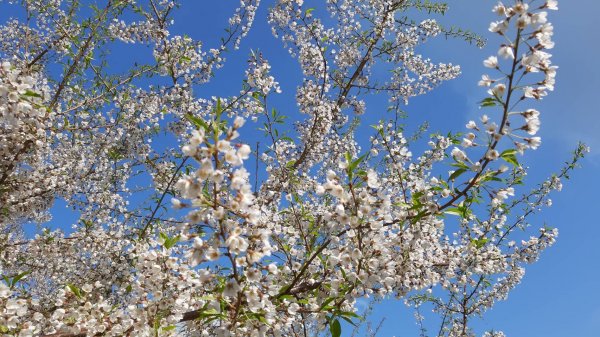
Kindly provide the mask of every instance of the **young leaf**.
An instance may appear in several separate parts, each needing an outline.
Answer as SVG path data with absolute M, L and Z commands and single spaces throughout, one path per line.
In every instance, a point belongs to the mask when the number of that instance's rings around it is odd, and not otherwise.
M 507 162 L 517 167 L 520 166 L 516 157 L 516 153 L 517 151 L 513 149 L 509 149 L 502 152 L 500 156 L 502 158 Z
M 492 107 L 497 106 L 497 100 L 496 98 L 488 97 L 479 102 L 481 108 L 482 107 Z
M 330 328 L 330 332 L 332 337 L 340 337 L 341 335 L 341 325 L 338 319 L 335 319 L 329 322 L 331 323 L 329 324 Z
M 209 131 L 209 125 L 202 119 L 198 117 L 194 116 L 190 114 L 184 114 L 185 118 L 193 124 L 199 129 L 202 128 L 207 132 Z
M 466 169 L 464 169 L 460 168 L 462 169 L 458 169 L 451 174 L 449 178 L 449 180 L 454 180 L 464 173 L 465 171 L 466 173 Z

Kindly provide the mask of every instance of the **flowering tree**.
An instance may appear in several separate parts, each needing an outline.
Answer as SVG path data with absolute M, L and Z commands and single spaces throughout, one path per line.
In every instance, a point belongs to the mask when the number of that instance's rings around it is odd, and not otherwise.
M 252 53 L 238 96 L 198 98 L 197 89 L 218 74 L 228 50 L 235 50 L 251 28 L 260 0 L 241 0 L 218 46 L 208 50 L 202 42 L 170 33 L 173 12 L 181 6 L 174 0 L 133 1 L 20 0 L 2 4 L 16 13 L 0 29 L 0 269 L 0 333 L 10 336 L 263 336 L 341 334 L 341 320 L 358 323 L 357 299 L 399 297 L 418 308 L 430 304 L 442 319 L 437 336 L 474 336 L 469 322 L 506 296 L 524 275 L 524 264 L 536 261 L 541 252 L 555 241 L 557 229 L 545 228 L 529 234 L 527 217 L 549 202 L 548 193 L 561 188 L 561 181 L 587 150 L 581 144 L 566 167 L 533 190 L 516 193 L 526 174 L 517 157 L 539 147 L 540 113 L 529 105 L 553 90 L 556 67 L 551 65 L 552 31 L 546 11 L 558 9 L 555 0 L 510 1 L 493 7 L 499 19 L 490 25 L 491 40 L 499 44 L 498 54 L 483 61 L 490 72 L 479 84 L 490 89 L 481 104 L 490 114 L 468 123 L 464 132 L 420 140 L 405 136 L 396 120 L 407 100 L 459 75 L 459 66 L 435 64 L 415 51 L 418 46 L 439 34 L 483 42 L 472 34 L 442 27 L 432 18 L 446 11 L 446 4 L 415 0 L 327 0 L 314 9 L 300 0 L 271 0 L 268 19 L 274 33 L 298 62 L 304 76 L 296 91 L 297 110 L 303 117 L 292 132 L 283 114 L 269 106 L 269 98 L 281 91 L 268 62 L 260 53 Z M 153 57 L 117 74 L 109 68 L 107 52 L 118 42 L 150 46 Z M 393 118 L 376 124 L 368 141 L 357 136 L 359 115 L 370 114 L 365 97 L 386 94 Z M 43 228 L 55 199 L 64 199 L 80 216 L 71 230 Z M 239 134 L 257 122 L 268 141 L 262 152 Z M 39 223 L 36 234 L 25 234 L 24 224 Z M 413 155 L 412 145 L 423 142 L 429 149 Z M 417 23 L 410 16 L 416 12 L 431 17 Z M 504 336 L 499 332 L 486 332 L 484 336 Z M 376 69 L 389 69 L 383 78 Z

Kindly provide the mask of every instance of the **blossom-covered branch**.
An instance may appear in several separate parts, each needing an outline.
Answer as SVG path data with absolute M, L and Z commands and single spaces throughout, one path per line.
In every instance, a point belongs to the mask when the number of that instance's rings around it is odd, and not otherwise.
M 419 137 L 407 137 L 398 123 L 401 105 L 460 75 L 459 66 L 434 62 L 418 53 L 418 46 L 442 34 L 473 40 L 472 34 L 443 27 L 434 20 L 436 13 L 446 13 L 446 5 L 404 0 L 330 0 L 309 9 L 303 0 L 273 0 L 267 12 L 272 31 L 298 63 L 303 77 L 295 96 L 298 122 L 291 126 L 282 112 L 295 109 L 270 106 L 282 89 L 265 55 L 251 52 L 239 94 L 200 98 L 198 88 L 218 75 L 228 51 L 238 49 L 262 6 L 258 0 L 240 0 L 219 45 L 210 49 L 186 35 L 173 35 L 172 14 L 185 5 L 169 0 L 107 1 L 102 8 L 76 1 L 23 0 L 18 6 L 26 19 L 12 19 L 1 27 L 0 48 L 0 243 L 0 333 L 17 336 L 298 336 L 325 332 L 340 337 L 341 319 L 358 323 L 357 300 L 364 298 L 402 298 L 416 307 L 421 329 L 425 331 L 419 308 L 429 302 L 442 318 L 438 336 L 474 336 L 470 322 L 508 294 L 524 275 L 524 264 L 533 262 L 556 240 L 557 230 L 545 227 L 523 239 L 528 217 L 550 201 L 548 197 L 587 152 L 581 144 L 566 168 L 533 190 L 515 198 L 527 172 L 517 157 L 539 147 L 540 112 L 530 106 L 553 90 L 557 67 L 550 63 L 553 31 L 547 12 L 558 8 L 555 0 L 500 3 L 493 10 L 500 18 L 489 26 L 499 52 L 483 61 L 492 74 L 483 75 L 480 85 L 489 89 L 480 106 L 491 113 L 467 124 L 465 134 L 431 135 L 420 153 L 414 153 Z M 141 62 L 120 74 L 109 70 L 111 44 L 117 42 L 150 47 L 154 61 Z M 32 236 L 22 229 L 28 222 L 48 223 L 55 199 L 62 199 L 80 215 L 73 228 L 41 228 Z M 359 118 L 373 113 L 366 102 L 383 96 L 393 116 L 365 131 Z M 265 136 L 253 151 L 252 124 L 257 123 Z M 412 10 L 420 10 L 431 16 L 417 23 L 409 19 Z M 484 336 L 503 336 L 493 330 Z

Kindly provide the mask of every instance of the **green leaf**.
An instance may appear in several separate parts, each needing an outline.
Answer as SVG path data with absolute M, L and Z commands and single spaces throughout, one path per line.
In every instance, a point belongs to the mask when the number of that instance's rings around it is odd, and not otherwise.
M 14 277 L 13 278 L 11 283 L 11 287 L 14 287 L 18 282 L 26 277 L 30 272 L 28 271 L 21 273 L 17 275 Z
M 512 149 L 508 149 L 504 151 L 503 151 L 501 155 L 501 156 L 508 155 L 516 155 L 517 151 L 518 150 Z
M 330 303 L 336 299 L 335 297 L 330 297 L 324 301 L 321 306 L 320 311 L 324 308 Z
M 350 171 L 354 171 L 357 166 L 366 158 L 367 154 L 364 154 L 354 161 L 350 163 L 349 167 L 348 167 Z
M 194 116 L 190 114 L 185 114 L 185 118 L 193 124 L 198 128 L 203 128 L 207 133 L 209 130 L 209 125 L 202 119 L 198 117 Z
M 516 157 L 516 155 L 517 151 L 513 149 L 509 149 L 502 152 L 500 156 L 502 158 L 507 162 L 515 166 L 516 167 L 520 166 Z
M 451 174 L 449 178 L 449 180 L 454 180 L 464 173 L 465 171 L 466 173 L 466 169 L 460 168 L 462 169 L 458 169 Z
M 479 102 L 481 108 L 482 107 L 492 107 L 497 106 L 497 100 L 496 98 L 488 97 Z
M 279 299 L 283 300 L 294 301 L 295 301 L 295 297 L 292 295 L 283 295 L 279 296 Z M 287 286 L 283 288 L 282 289 L 280 292 L 284 292 L 287 291 Z
M 180 236 L 177 236 L 172 238 L 163 233 L 159 233 L 159 235 L 163 242 L 163 247 L 167 249 L 169 249 L 173 247 L 180 239 Z
M 81 299 L 83 295 L 81 289 L 72 284 L 68 283 L 67 285 L 71 292 L 77 297 Z
M 218 120 L 220 120 L 221 115 L 223 111 L 222 104 L 222 103 L 219 97 L 217 100 L 217 102 L 215 111 L 217 119 Z
M 310 8 L 305 11 L 305 16 L 307 16 L 311 14 L 314 10 L 316 8 Z
M 444 213 L 452 215 L 461 216 L 462 216 L 462 214 L 458 208 L 449 208 L 451 209 L 447 209 Z
M 162 330 L 164 331 L 170 331 L 175 329 L 177 327 L 174 325 L 170 325 L 166 327 L 163 327 Z
M 485 238 L 477 239 L 472 239 L 471 242 L 474 246 L 478 249 L 482 248 L 489 240 L 490 239 L 483 237 Z
M 362 317 L 354 312 L 348 311 L 341 311 L 339 314 L 342 316 L 347 317 L 360 318 Z
M 42 98 L 42 94 L 41 96 L 40 94 L 30 90 L 26 90 L 26 92 L 22 95 L 26 97 L 31 97 Z
M 345 320 L 347 322 L 356 327 L 358 326 L 358 324 L 354 322 L 349 318 L 347 317 L 341 316 L 341 318 Z
M 160 232 L 162 233 L 159 233 L 159 237 L 161 238 L 163 242 L 167 242 L 165 241 L 169 238 L 168 237 L 165 233 Z
M 216 309 L 212 308 L 210 309 L 205 311 L 201 313 L 201 316 L 205 316 L 220 315 L 220 314 Z
M 265 317 L 263 316 L 258 316 L 258 318 L 259 322 L 260 322 L 266 325 L 269 325 Z
M 112 161 L 117 161 L 124 158 L 122 151 L 117 147 L 113 147 L 108 151 L 108 155 L 109 159 L 114 160 Z
M 350 164 L 352 162 L 352 158 L 350 153 L 348 152 L 346 152 L 344 156 L 347 163 Z
M 469 165 L 468 167 L 465 163 L 461 162 L 454 162 L 449 165 L 455 167 L 459 168 L 468 169 L 469 169 Z
M 82 224 L 87 228 L 85 229 L 89 229 L 92 228 L 94 224 L 93 221 L 85 219 L 81 219 Z
M 180 237 L 181 236 L 177 236 L 173 238 L 171 238 L 168 240 L 169 241 L 165 243 L 165 248 L 169 249 L 171 248 L 179 241 Z
M 496 177 L 496 175 L 500 172 L 496 171 L 490 171 L 484 174 L 485 175 L 480 176 L 479 181 L 483 182 L 490 181 L 496 181 L 500 182 L 502 181 L 501 179 Z
M 339 320 L 335 319 L 331 321 L 330 322 L 329 326 L 330 328 L 330 332 L 332 337 L 340 337 L 341 335 L 341 326 Z

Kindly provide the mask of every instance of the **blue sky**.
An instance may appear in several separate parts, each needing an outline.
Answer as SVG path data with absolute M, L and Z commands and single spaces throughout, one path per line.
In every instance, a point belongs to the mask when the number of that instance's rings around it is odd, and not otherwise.
M 554 63 L 560 66 L 556 89 L 538 107 L 542 114 L 542 147 L 523 160 L 531 169 L 529 178 L 532 183 L 542 180 L 560 167 L 580 139 L 592 147 L 592 151 L 561 192 L 552 197 L 554 206 L 532 220 L 541 226 L 545 222 L 560 229 L 560 236 L 556 245 L 547 251 L 539 262 L 529 267 L 524 280 L 511 294 L 508 301 L 497 304 L 478 325 L 482 327 L 499 329 L 514 337 L 600 337 L 600 224 L 597 213 L 600 209 L 600 112 L 598 107 L 600 98 L 600 31 L 597 26 L 600 1 L 596 0 L 559 1 L 560 10 L 550 15 L 555 27 Z M 456 63 L 462 66 L 463 74 L 460 78 L 446 84 L 430 95 L 414 99 L 407 108 L 410 115 L 408 122 L 416 125 L 423 120 L 431 121 L 431 130 L 443 132 L 462 130 L 466 121 L 482 114 L 476 103 L 484 97 L 484 91 L 476 85 L 484 70 L 481 61 L 496 51 L 496 40 L 490 40 L 489 46 L 482 50 L 459 41 L 445 41 L 442 37 L 421 50 L 435 61 Z M 199 95 L 207 97 L 214 95 L 226 96 L 239 91 L 250 49 L 260 50 L 272 64 L 274 76 L 281 82 L 284 94 L 273 102 L 278 109 L 292 113 L 296 110 L 292 97 L 301 77 L 298 66 L 270 33 L 270 28 L 266 22 L 266 12 L 269 1 L 263 1 L 255 26 L 238 51 L 227 56 L 231 59 L 217 75 L 215 81 L 198 91 Z M 176 24 L 180 32 L 205 41 L 206 49 L 215 46 L 236 1 L 231 0 L 211 1 L 184 0 L 182 10 L 176 12 Z M 490 11 L 496 0 L 449 0 L 450 10 L 440 21 L 450 25 L 456 25 L 491 37 L 487 33 L 488 23 L 495 18 Z M 386 301 L 375 310 L 372 320 L 386 319 L 378 337 L 418 336 L 411 311 L 406 309 L 401 302 Z M 318 0 L 305 0 L 309 7 Z M 126 67 L 129 61 L 124 58 L 121 64 Z M 0 19 L 4 20 L 6 13 L 0 13 Z

